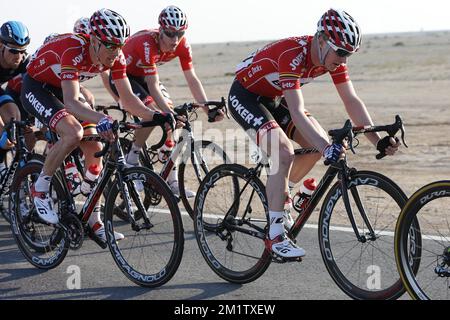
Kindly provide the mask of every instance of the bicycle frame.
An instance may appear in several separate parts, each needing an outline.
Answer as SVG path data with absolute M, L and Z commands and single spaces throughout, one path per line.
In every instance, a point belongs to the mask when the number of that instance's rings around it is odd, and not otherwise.
M 5 183 L 3 183 L 0 189 L 0 195 L 7 195 L 9 192 L 14 179 L 15 174 L 20 164 L 25 162 L 27 159 L 27 155 L 31 153 L 26 147 L 25 139 L 23 135 L 23 129 L 20 124 L 20 122 L 18 126 L 12 119 L 12 130 L 17 138 L 18 136 L 18 144 L 17 142 L 18 147 L 16 153 L 10 166 L 4 178 Z
M 287 233 L 290 238 L 295 239 L 298 235 L 329 188 L 337 175 L 341 185 L 340 190 L 349 219 L 357 240 L 363 243 L 367 241 L 366 235 L 361 235 L 356 225 L 354 214 L 350 204 L 347 181 L 356 170 L 348 167 L 345 158 L 337 163 L 330 165 L 313 194 L 304 212 L 298 216 L 292 227 Z M 259 231 L 257 232 L 238 227 L 234 224 L 230 223 L 227 219 L 232 212 L 237 200 L 232 205 L 230 209 L 224 217 L 224 225 L 229 228 L 263 239 L 265 239 L 265 230 L 244 220 L 249 210 L 255 190 L 253 190 L 243 216 L 242 220 L 246 223 Z M 362 204 L 357 190 L 352 188 L 351 192 L 361 216 L 369 231 L 370 240 L 375 240 L 375 233 L 373 229 Z M 259 178 L 264 165 L 260 163 L 254 168 L 249 170 L 249 175 L 250 179 L 241 190 L 238 200 L 254 176 Z M 297 149 L 294 153 L 299 154 L 303 153 L 303 149 Z

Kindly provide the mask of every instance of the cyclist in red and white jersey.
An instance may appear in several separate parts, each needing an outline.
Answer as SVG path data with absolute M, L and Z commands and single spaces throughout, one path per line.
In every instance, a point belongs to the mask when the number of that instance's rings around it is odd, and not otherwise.
M 106 9 L 102 9 L 95 12 L 90 19 L 91 34 L 69 34 L 57 36 L 42 46 L 33 56 L 23 80 L 21 98 L 24 108 L 59 135 L 60 139 L 50 150 L 46 159 L 43 170 L 36 182 L 32 187 L 32 194 L 35 205 L 41 219 L 50 224 L 57 224 L 59 219 L 49 195 L 49 187 L 52 176 L 70 152 L 78 146 L 82 148 L 85 159 L 85 168 L 93 164 L 101 165 L 101 160 L 94 157 L 94 153 L 102 148 L 100 144 L 91 142 L 84 142 L 80 145 L 80 141 L 83 136 L 83 129 L 79 121 L 95 123 L 98 134 L 108 141 L 113 140 L 112 126 L 113 120 L 101 113 L 96 112 L 87 104 L 79 100 L 80 94 L 80 82 L 90 79 L 106 70 L 110 70 L 125 108 L 134 114 L 138 115 L 145 120 L 154 120 L 161 123 L 169 123 L 172 128 L 174 120 L 172 115 L 163 115 L 149 109 L 138 99 L 134 95 L 126 75 L 126 63 L 121 49 L 129 35 L 129 28 L 124 18 L 116 12 Z M 100 211 L 96 210 L 97 214 L 93 214 L 88 223 L 98 237 L 105 241 L 104 227 L 100 219 Z M 116 233 L 116 238 L 120 239 L 124 236 Z
M 123 49 L 127 64 L 127 74 L 130 80 L 134 93 L 148 106 L 166 112 L 173 112 L 173 104 L 167 91 L 161 83 L 158 72 L 158 66 L 178 58 L 189 88 L 196 102 L 202 103 L 208 100 L 201 82 L 197 76 L 192 61 L 192 50 L 185 36 L 188 25 L 186 14 L 176 6 L 168 6 L 162 10 L 159 16 L 159 29 L 140 31 L 129 38 Z M 137 165 L 139 153 L 152 130 L 144 129 L 137 132 L 136 139 L 127 157 L 127 162 L 131 165 Z M 174 194 L 179 195 L 179 190 L 176 169 L 175 167 L 168 178 L 169 185 Z M 110 77 L 112 90 L 117 101 L 119 95 L 115 87 L 115 81 Z M 219 121 L 224 119 L 224 115 L 222 111 L 215 119 Z M 186 190 L 187 197 L 196 196 L 194 192 Z M 208 112 L 206 107 L 204 112 Z
M 301 88 L 305 84 L 324 74 L 329 73 L 352 121 L 357 125 L 373 125 L 372 120 L 362 100 L 358 97 L 350 80 L 346 63 L 348 58 L 359 49 L 361 42 L 361 31 L 354 19 L 345 11 L 330 9 L 319 19 L 317 33 L 313 36 L 294 37 L 271 43 L 250 56 L 238 66 L 235 80 L 230 90 L 229 99 L 230 112 L 235 119 L 272 159 L 278 156 L 278 170 L 269 176 L 267 182 L 267 193 L 269 206 L 270 226 L 266 241 L 267 248 L 277 255 L 287 258 L 303 257 L 306 252 L 294 244 L 285 234 L 284 224 L 291 225 L 287 219 L 292 220 L 283 210 L 289 186 L 293 186 L 305 176 L 322 156 L 332 163 L 338 161 L 345 151 L 342 145 L 329 143 L 326 132 L 320 125 L 305 109 Z M 384 150 L 388 155 L 392 155 L 397 151 L 400 144 L 390 137 L 381 138 L 376 132 L 365 135 L 378 150 Z M 289 139 L 296 141 L 303 147 L 314 147 L 322 153 L 295 157 L 293 146 Z M 278 145 L 277 150 L 270 150 L 267 145 Z

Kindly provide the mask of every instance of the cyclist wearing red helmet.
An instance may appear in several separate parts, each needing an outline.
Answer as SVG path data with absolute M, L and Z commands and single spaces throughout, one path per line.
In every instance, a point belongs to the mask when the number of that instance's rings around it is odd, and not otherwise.
M 326 132 L 320 125 L 305 109 L 301 87 L 321 75 L 329 73 L 350 117 L 357 126 L 372 125 L 372 120 L 364 104 L 357 95 L 349 78 L 346 62 L 349 57 L 359 49 L 361 42 L 361 30 L 353 18 L 345 11 L 330 9 L 321 18 L 318 23 L 317 33 L 313 36 L 292 37 L 272 43 L 254 53 L 239 65 L 236 72 L 236 78 L 230 90 L 229 99 L 230 111 L 233 117 L 261 147 L 265 153 L 273 159 L 278 155 L 277 172 L 272 172 L 267 181 L 267 193 L 269 206 L 270 226 L 266 241 L 267 248 L 277 255 L 286 258 L 304 257 L 305 251 L 294 244 L 285 234 L 284 224 L 288 224 L 289 214 L 283 211 L 288 188 L 301 180 L 322 156 L 330 162 L 337 162 L 344 152 L 343 145 L 329 143 Z M 385 150 L 388 155 L 394 155 L 400 144 L 388 136 L 382 139 L 377 133 L 371 133 L 366 136 L 378 150 Z M 313 154 L 295 157 L 290 139 L 295 141 L 303 147 L 313 147 L 320 151 L 318 155 Z M 267 148 L 268 145 L 278 145 L 277 150 Z
M 189 88 L 196 102 L 202 103 L 208 100 L 201 82 L 195 72 L 192 62 L 192 50 L 185 36 L 188 25 L 187 15 L 177 6 L 168 6 L 162 10 L 159 16 L 159 30 L 143 30 L 130 37 L 123 49 L 127 63 L 127 75 L 130 80 L 134 93 L 148 106 L 166 112 L 173 112 L 173 104 L 167 91 L 161 83 L 158 73 L 157 66 L 178 58 Z M 147 139 L 151 130 L 146 129 L 136 133 L 136 140 L 127 156 L 127 162 L 131 165 L 137 165 L 139 152 Z M 179 190 L 176 171 L 174 169 L 168 178 L 169 185 L 175 194 L 179 194 Z M 110 85 L 117 102 L 120 96 L 117 92 L 114 81 L 110 78 Z M 194 192 L 186 190 L 188 197 L 196 196 Z M 216 121 L 223 120 L 224 115 L 221 111 Z
M 102 149 L 100 144 L 93 142 L 80 142 L 84 133 L 80 121 L 97 124 L 93 128 L 105 139 L 110 141 L 114 139 L 112 131 L 112 119 L 93 110 L 90 106 L 80 99 L 80 82 L 88 80 L 109 69 L 121 95 L 123 104 L 126 109 L 146 120 L 155 120 L 164 123 L 169 121 L 173 127 L 173 117 L 169 115 L 165 116 L 148 109 L 133 93 L 126 75 L 126 63 L 121 49 L 129 35 L 129 28 L 124 18 L 112 10 L 102 9 L 95 12 L 90 19 L 90 34 L 64 34 L 51 39 L 36 51 L 27 68 L 27 73 L 23 80 L 21 98 L 24 108 L 59 135 L 59 140 L 50 150 L 46 158 L 43 170 L 32 188 L 33 200 L 40 218 L 50 224 L 57 224 L 59 219 L 49 192 L 49 188 L 52 176 L 70 152 L 80 145 L 85 157 L 85 167 L 95 164 L 101 167 L 101 160 L 94 157 L 94 153 Z M 106 238 L 98 207 L 88 222 L 97 236 L 105 242 Z M 116 237 L 119 241 L 124 236 L 116 232 Z

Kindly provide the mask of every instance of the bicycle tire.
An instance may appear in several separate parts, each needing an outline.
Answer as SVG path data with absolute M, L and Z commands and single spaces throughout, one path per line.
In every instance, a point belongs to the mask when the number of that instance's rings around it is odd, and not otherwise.
M 441 280 L 435 269 L 445 256 L 449 259 L 450 255 L 450 232 L 448 211 L 450 200 L 450 180 L 444 180 L 431 183 L 421 188 L 412 195 L 400 214 L 396 227 L 395 236 L 395 253 L 398 270 L 404 285 L 411 298 L 418 300 L 449 299 L 450 295 L 449 277 L 450 260 L 447 261 L 447 277 L 443 276 Z M 412 263 L 411 251 L 419 251 L 419 256 L 416 260 L 416 266 Z M 414 221 L 418 221 L 420 230 L 415 229 L 412 225 Z M 438 212 L 444 212 L 444 217 L 440 216 Z M 440 285 L 444 281 L 444 286 Z
M 212 150 L 216 157 L 216 159 L 222 159 L 223 163 L 220 164 L 226 164 L 231 162 L 227 155 L 220 146 L 213 142 L 205 140 L 200 141 L 195 141 L 194 146 L 194 151 L 189 158 L 195 173 L 197 183 L 196 183 L 195 187 L 187 186 L 186 167 L 186 162 L 182 161 L 179 166 L 178 176 L 180 196 L 185 209 L 191 218 L 192 220 L 194 217 L 193 202 L 192 205 L 186 194 L 186 187 L 196 191 L 202 180 L 210 170 L 212 168 L 208 168 L 208 164 L 203 157 L 204 152 L 200 150 L 205 150 L 207 149 Z M 197 162 L 195 157 L 200 158 L 200 163 Z
M 268 226 L 268 204 L 264 186 L 258 177 L 249 178 L 249 169 L 237 164 L 224 164 L 212 169 L 201 183 L 195 202 L 194 219 L 194 230 L 198 245 L 203 257 L 211 269 L 221 278 L 232 283 L 242 284 L 254 281 L 264 274 L 273 259 L 266 249 L 263 239 L 244 233 L 239 233 L 226 227 L 223 220 L 214 216 L 221 212 L 232 211 L 230 222 L 243 227 L 247 225 L 241 217 L 237 218 L 241 205 L 246 203 L 242 199 L 246 197 L 245 190 L 236 192 L 233 186 L 229 189 L 230 185 L 239 185 L 240 179 L 244 183 L 248 182 L 251 188 L 249 204 L 254 194 L 262 202 L 258 205 L 251 201 L 251 207 L 247 206 L 246 212 L 249 208 L 250 215 L 255 213 L 254 221 L 251 216 L 247 221 L 249 230 L 261 232 L 264 239 Z M 226 206 L 227 202 L 225 190 L 231 190 L 230 207 Z M 218 203 L 218 198 L 212 193 L 215 188 L 218 192 L 225 203 Z M 234 259 L 241 256 L 248 259 L 242 259 L 234 265 Z M 208 207 L 208 195 L 211 191 L 211 208 Z M 236 251 L 234 249 L 241 250 L 248 248 L 249 254 Z M 220 189 L 221 184 L 220 179 L 224 179 L 223 186 L 228 189 Z M 261 224 L 257 230 L 249 224 L 256 226 L 257 222 Z M 226 182 L 229 177 L 234 182 Z M 213 248 L 217 242 L 218 249 Z M 220 237 L 226 237 L 226 242 Z M 207 212 L 215 208 L 214 212 Z M 206 223 L 205 219 L 212 219 Z
M 344 205 L 341 218 L 339 214 L 339 207 L 343 206 L 341 186 L 339 181 L 335 183 L 326 196 L 321 209 L 319 219 L 319 230 L 318 235 L 321 254 L 326 267 L 331 277 L 341 290 L 353 299 L 398 299 L 405 291 L 396 269 L 394 256 L 390 257 L 393 247 L 393 232 L 386 231 L 396 222 L 399 213 L 406 202 L 407 198 L 403 192 L 392 180 L 376 172 L 360 171 L 352 175 L 348 183 L 349 196 L 357 226 L 359 231 L 367 231 L 367 227 L 357 213 L 359 209 L 356 204 L 352 189 L 360 200 L 362 194 L 366 199 L 359 202 L 367 214 L 376 235 L 375 239 L 371 238 L 361 242 L 357 239 L 355 234 L 349 223 L 348 213 Z M 382 212 L 384 216 L 378 214 L 381 207 L 387 212 Z M 382 224 L 383 228 L 377 228 Z
M 42 163 L 32 162 L 27 164 L 16 172 L 11 192 L 11 196 L 14 202 L 14 206 L 11 217 L 11 227 L 14 238 L 21 252 L 28 262 L 40 269 L 52 269 L 58 266 L 64 259 L 67 254 L 70 244 L 62 230 L 55 227 L 46 225 L 35 218 L 36 214 L 32 200 L 29 194 L 29 189 L 30 183 L 35 181 L 42 170 Z M 64 199 L 68 196 L 64 194 L 64 190 L 58 180 L 54 178 L 51 184 L 51 189 L 55 189 L 56 199 Z M 29 208 L 27 216 L 23 214 L 21 204 Z M 21 190 L 23 190 L 23 194 L 21 196 Z M 29 198 L 27 203 L 27 197 Z
M 153 227 L 148 230 L 133 231 L 129 223 L 125 224 L 120 218 L 115 219 L 114 210 L 117 197 L 125 198 L 116 180 L 110 188 L 105 207 L 105 225 L 108 245 L 115 262 L 124 275 L 129 279 L 140 286 L 153 288 L 161 286 L 170 280 L 176 272 L 181 262 L 184 248 L 184 231 L 181 216 L 176 199 L 165 182 L 155 173 L 147 168 L 135 167 L 124 170 L 124 182 L 128 188 L 135 188 L 133 180 L 140 180 L 144 187 L 144 197 L 149 197 L 150 190 L 157 193 L 162 197 L 157 209 L 152 207 L 148 202 L 145 208 Z M 134 264 L 131 246 L 139 239 L 141 253 L 144 254 L 142 240 L 145 235 L 149 236 L 144 241 L 151 246 L 150 259 L 143 259 L 140 255 L 138 263 L 143 260 L 147 263 L 143 266 L 139 266 L 139 271 Z M 125 235 L 125 239 L 117 242 L 114 237 L 114 229 Z M 163 260 L 163 256 L 168 256 L 167 263 L 164 258 L 163 266 L 154 267 L 149 264 L 156 264 L 159 260 Z M 135 215 L 135 219 L 139 222 L 143 220 L 139 216 Z M 153 243 L 152 240 L 156 241 L 159 239 L 165 239 L 159 243 Z M 141 271 L 146 267 L 153 271 Z M 132 201 L 137 202 L 130 192 Z M 135 191 L 139 192 L 136 187 Z

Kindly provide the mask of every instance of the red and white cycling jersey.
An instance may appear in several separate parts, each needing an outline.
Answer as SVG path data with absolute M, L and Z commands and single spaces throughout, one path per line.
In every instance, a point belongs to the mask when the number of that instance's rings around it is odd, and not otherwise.
M 312 81 L 317 77 L 329 72 L 335 84 L 343 83 L 349 81 L 348 69 L 346 65 L 341 65 L 335 71 L 330 72 L 324 67 L 317 67 L 312 64 L 311 57 L 311 50 L 312 36 L 303 36 L 284 39 L 270 44 L 259 50 L 245 60 L 237 66 L 236 76 L 239 82 L 248 90 L 253 93 L 263 96 L 272 98 L 283 95 L 283 91 L 287 90 L 298 89 L 303 85 Z
M 183 71 L 189 70 L 193 68 L 192 59 L 192 52 L 191 47 L 184 36 L 176 48 L 174 52 L 170 52 L 164 53 L 160 51 L 159 44 L 159 30 L 144 30 L 135 34 L 128 39 L 123 49 L 127 64 L 127 73 L 133 76 L 140 77 L 157 74 L 157 66 L 170 61 L 179 56 L 179 58 L 181 65 Z
M 109 69 L 102 65 L 95 65 L 92 61 L 89 54 L 90 40 L 90 36 L 79 34 L 63 34 L 53 38 L 46 43 L 32 56 L 31 61 L 27 68 L 28 75 L 40 82 L 47 83 L 55 87 L 61 88 L 61 81 L 68 80 L 77 80 L 81 82 L 88 80 Z M 114 80 L 122 79 L 126 78 L 126 62 L 122 51 L 111 69 L 112 76 Z

